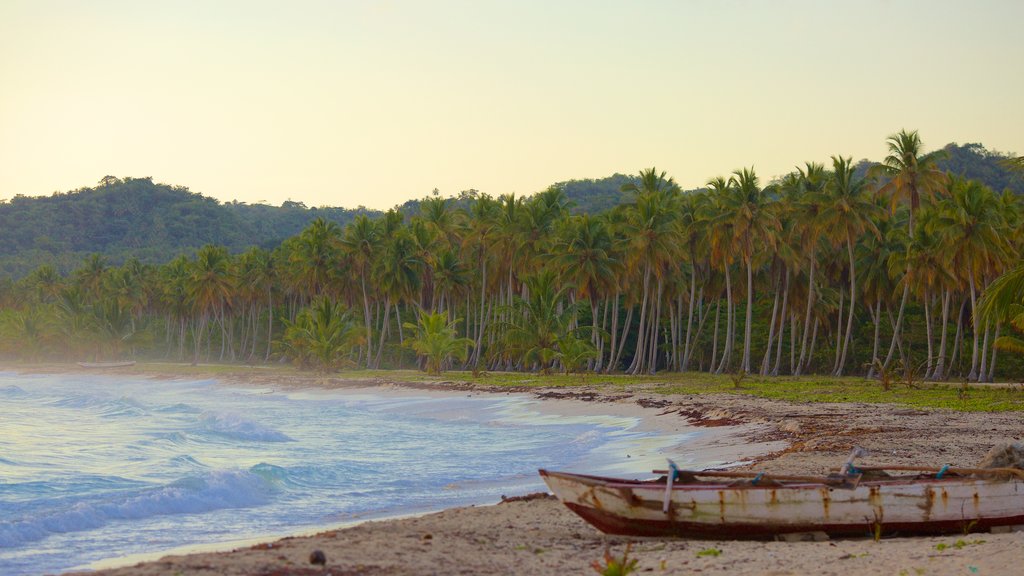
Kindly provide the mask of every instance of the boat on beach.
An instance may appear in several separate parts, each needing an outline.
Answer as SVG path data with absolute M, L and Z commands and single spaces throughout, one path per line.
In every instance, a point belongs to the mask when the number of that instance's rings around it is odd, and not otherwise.
M 119 362 L 77 362 L 77 365 L 82 368 L 92 369 L 119 368 L 132 366 L 136 364 L 136 361 L 121 361 Z
M 665 475 L 655 479 L 631 480 L 543 470 L 538 471 L 552 492 L 570 509 L 603 532 L 618 535 L 645 537 L 679 537 L 705 539 L 758 539 L 800 534 L 856 537 L 956 533 L 1024 529 L 1024 470 L 1017 468 L 991 468 L 983 469 L 896 466 L 852 468 L 857 473 L 844 473 L 821 477 L 722 471 L 654 471 Z M 889 476 L 889 470 L 912 473 Z

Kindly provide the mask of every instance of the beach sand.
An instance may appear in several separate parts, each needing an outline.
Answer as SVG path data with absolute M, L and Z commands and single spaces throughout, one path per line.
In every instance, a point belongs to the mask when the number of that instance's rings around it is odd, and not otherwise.
M 165 575 L 540 574 L 594 574 L 591 564 L 602 558 L 606 548 L 620 556 L 630 541 L 639 574 L 728 574 L 732 575 L 847 574 L 965 575 L 1018 574 L 1024 571 L 1024 532 L 882 539 L 835 539 L 824 542 L 709 541 L 624 538 L 603 535 L 548 495 L 536 495 L 491 506 L 457 508 L 416 517 L 366 522 L 352 527 L 219 552 L 170 555 L 154 561 L 91 572 L 106 575 Z M 664 432 L 686 423 L 722 428 L 708 440 L 726 457 L 744 461 L 740 469 L 807 474 L 826 473 L 841 464 L 855 445 L 872 451 L 863 464 L 973 465 L 996 443 L 1024 437 L 1024 422 L 1019 413 L 965 413 L 871 404 L 801 404 L 725 394 L 655 396 L 640 386 L 631 389 L 594 387 L 516 389 L 510 392 L 532 395 L 558 411 L 640 416 L 644 425 Z M 227 382 L 283 387 L 363 388 L 369 386 L 377 393 L 408 393 L 408 388 L 436 394 L 508 394 L 509 389 L 454 382 L 432 384 L 290 376 L 249 372 L 217 376 Z M 327 566 L 311 565 L 310 554 L 320 550 Z

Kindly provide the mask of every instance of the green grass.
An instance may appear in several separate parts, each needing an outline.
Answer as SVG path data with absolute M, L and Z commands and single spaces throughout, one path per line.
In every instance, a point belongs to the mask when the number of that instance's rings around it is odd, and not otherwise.
M 449 372 L 438 378 L 412 372 L 377 371 L 372 374 L 376 377 L 397 381 L 436 382 L 471 382 L 488 386 L 516 388 L 591 386 L 607 391 L 640 391 L 658 394 L 733 394 L 796 402 L 883 403 L 918 408 L 939 408 L 972 412 L 1024 411 L 1024 387 L 1016 386 L 1004 387 L 970 386 L 965 389 L 956 384 L 920 383 L 912 387 L 897 383 L 887 392 L 877 381 L 854 377 L 831 378 L 818 376 L 765 378 L 751 376 L 743 379 L 738 388 L 730 375 L 713 375 L 704 373 L 660 374 L 652 376 L 592 375 L 548 375 L 509 373 L 493 373 L 475 378 L 469 372 Z
M 651 376 L 606 375 L 597 374 L 579 375 L 500 372 L 475 375 L 470 372 L 450 371 L 434 377 L 415 370 L 347 370 L 324 375 L 301 371 L 290 365 L 277 364 L 254 366 L 239 364 L 202 364 L 194 367 L 186 363 L 141 362 L 121 373 L 157 373 L 175 376 L 242 376 L 246 374 L 321 377 L 349 380 L 377 380 L 414 383 L 471 383 L 484 386 L 513 389 L 534 388 L 577 388 L 585 386 L 608 392 L 641 392 L 657 394 L 732 394 L 795 402 L 878 403 L 901 405 L 913 408 L 939 408 L 970 412 L 1024 411 L 1024 386 L 1016 385 L 1002 387 L 974 386 L 964 387 L 958 384 L 919 383 L 913 387 L 897 382 L 887 391 L 878 382 L 857 377 L 836 378 L 816 376 L 767 378 L 748 376 L 737 384 L 731 375 L 715 375 L 703 373 L 663 373 Z M 35 367 L 58 367 L 63 365 L 43 364 Z M 33 365 L 21 364 L 22 369 Z

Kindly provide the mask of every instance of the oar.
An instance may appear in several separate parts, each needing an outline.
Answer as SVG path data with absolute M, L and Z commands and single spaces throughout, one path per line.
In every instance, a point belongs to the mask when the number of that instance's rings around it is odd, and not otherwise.
M 968 468 L 944 467 L 906 466 L 859 466 L 858 469 L 862 471 L 905 471 L 935 473 L 938 474 L 952 473 L 960 475 L 969 475 L 990 476 L 1010 474 L 1020 479 L 1024 479 L 1024 470 L 1016 468 Z
M 773 480 L 787 482 L 796 482 L 830 484 L 851 484 L 855 487 L 862 475 L 857 474 L 848 476 L 836 477 L 807 476 L 795 475 L 783 475 L 755 472 L 729 471 L 701 471 L 679 470 L 677 475 L 684 476 L 690 475 L 695 476 L 729 478 L 757 478 L 761 480 Z M 653 470 L 653 474 L 669 474 L 668 470 Z

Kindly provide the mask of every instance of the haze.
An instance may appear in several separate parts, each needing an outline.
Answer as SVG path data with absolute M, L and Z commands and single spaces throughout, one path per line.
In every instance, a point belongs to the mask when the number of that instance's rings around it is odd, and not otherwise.
M 1021 1 L 664 1 L 598 2 L 591 0 L 492 2 L 465 0 L 332 2 L 178 1 L 173 2 L 0 0 L 0 199 L 41 195 L 93 185 L 104 175 L 150 177 L 224 200 L 383 208 L 439 190 L 446 196 L 471 187 L 490 194 L 536 192 L 557 181 L 631 173 L 654 164 L 687 188 L 751 164 L 765 180 L 807 160 L 826 161 L 831 154 L 881 159 L 887 136 L 903 128 L 919 130 L 928 149 L 952 142 L 980 142 L 993 150 L 1022 152 L 1024 5 Z

